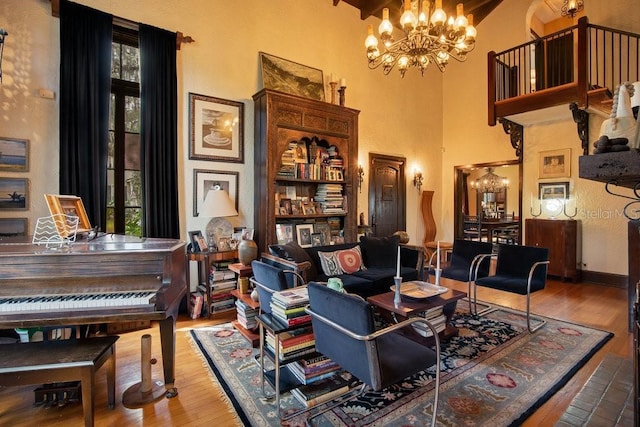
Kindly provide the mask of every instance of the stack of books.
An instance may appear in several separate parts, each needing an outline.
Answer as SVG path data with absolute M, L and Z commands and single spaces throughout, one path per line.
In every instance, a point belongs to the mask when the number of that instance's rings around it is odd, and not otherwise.
M 293 375 L 303 384 L 310 384 L 317 381 L 322 380 L 331 376 L 339 370 L 340 370 L 340 366 L 329 358 L 323 355 L 317 355 L 303 358 L 286 365 Z
M 423 317 L 431 323 L 435 328 L 438 333 L 443 332 L 446 328 L 446 317 L 443 312 L 443 307 L 435 307 L 423 313 Z M 412 325 L 418 334 L 424 337 L 431 337 L 433 334 L 430 328 L 423 324 L 417 323 Z
M 190 315 L 191 319 L 196 319 L 200 317 L 202 312 L 204 299 L 204 296 L 201 291 L 200 291 L 190 293 L 190 306 L 191 310 Z
M 211 266 L 209 278 L 210 280 L 210 293 L 211 297 L 210 306 L 210 313 L 213 314 L 235 309 L 235 299 L 231 293 L 232 290 L 236 288 L 237 284 L 234 273 L 228 269 L 228 263 L 216 263 Z
M 277 177 L 284 178 L 294 178 L 295 174 L 295 159 L 294 161 L 295 154 L 295 150 L 298 144 L 293 140 L 289 145 L 288 149 L 283 152 L 281 159 L 281 166 L 278 172 L 276 173 Z
M 298 287 L 283 291 L 275 292 L 272 296 L 270 306 L 274 319 L 289 327 L 293 326 L 302 325 L 311 321 L 311 317 L 304 311 L 309 302 L 307 287 Z
M 315 353 L 315 341 L 312 328 L 309 326 L 278 334 L 278 341 L 279 357 L 280 361 L 288 361 L 296 358 L 300 356 Z M 265 339 L 267 348 L 274 352 L 276 343 L 276 338 L 274 334 L 268 330 Z
M 256 316 L 258 315 L 259 309 L 257 308 L 252 308 L 241 300 L 237 299 L 235 303 L 236 308 L 237 312 L 237 320 L 240 325 L 246 329 L 250 330 L 254 329 L 257 325 L 257 321 Z
M 338 184 L 331 184 L 327 183 L 325 184 L 319 184 L 317 187 L 316 194 L 314 200 L 320 203 L 323 213 L 338 214 L 345 213 L 344 206 L 344 197 L 342 193 L 342 185 Z
M 307 407 L 315 406 L 322 403 L 329 401 L 344 394 L 349 391 L 349 383 L 338 374 L 334 374 L 329 377 L 311 384 L 301 386 L 291 390 L 291 394 L 303 404 Z

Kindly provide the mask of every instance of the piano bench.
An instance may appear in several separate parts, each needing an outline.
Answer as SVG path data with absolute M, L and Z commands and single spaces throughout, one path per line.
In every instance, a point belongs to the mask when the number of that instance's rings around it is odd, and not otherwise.
M 0 344 L 0 386 L 8 386 L 71 381 L 76 380 L 81 380 L 82 401 L 85 423 L 87 427 L 94 425 L 94 374 L 103 364 L 107 365 L 107 379 L 108 405 L 112 410 L 115 406 L 115 343 L 119 336 L 104 336 L 95 338 L 62 340 L 9 344 Z

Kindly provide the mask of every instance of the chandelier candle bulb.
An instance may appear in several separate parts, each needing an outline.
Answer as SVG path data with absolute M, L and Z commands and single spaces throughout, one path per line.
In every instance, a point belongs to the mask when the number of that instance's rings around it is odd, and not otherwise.
M 340 81 L 340 86 L 341 88 L 345 88 L 346 86 L 346 78 L 341 78 Z

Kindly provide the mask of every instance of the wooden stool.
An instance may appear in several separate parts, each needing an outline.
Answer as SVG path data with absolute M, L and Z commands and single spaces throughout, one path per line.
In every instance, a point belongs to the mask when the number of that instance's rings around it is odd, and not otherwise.
M 82 401 L 85 423 L 87 427 L 94 425 L 94 374 L 103 364 L 107 363 L 108 405 L 112 410 L 115 406 L 115 343 L 119 336 L 106 336 L 102 337 L 76 340 L 62 340 L 0 345 L 0 385 L 8 386 L 81 380 Z
M 441 267 L 445 267 L 448 263 L 449 258 L 453 248 L 453 243 L 449 242 L 440 241 L 440 257 Z M 431 257 L 437 250 L 438 243 L 437 241 L 426 242 L 425 249 L 426 247 L 427 259 L 424 261 L 428 263 Z

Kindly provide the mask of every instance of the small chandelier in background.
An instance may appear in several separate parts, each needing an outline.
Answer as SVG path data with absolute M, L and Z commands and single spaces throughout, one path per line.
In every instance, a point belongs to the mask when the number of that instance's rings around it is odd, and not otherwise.
M 487 173 L 478 178 L 470 183 L 471 187 L 477 191 L 481 193 L 494 193 L 499 192 L 503 189 L 508 188 L 509 180 L 505 177 L 501 177 L 493 173 L 493 168 L 487 168 Z
M 572 18 L 578 13 L 584 9 L 584 0 L 564 0 L 561 10 L 561 16 L 566 17 L 570 17 Z
M 2 58 L 4 46 L 5 38 L 8 34 L 3 28 L 0 28 L 0 84 L 2 81 L 2 67 L 1 69 L 2 63 Z
M 389 19 L 389 8 L 383 8 L 383 19 L 378 29 L 379 34 L 384 46 L 382 53 L 378 47 L 378 39 L 374 36 L 372 24 L 368 26 L 368 33 L 365 43 L 369 68 L 374 69 L 382 66 L 383 72 L 387 76 L 396 65 L 402 76 L 412 66 L 419 68 L 423 75 L 429 64 L 434 63 L 443 73 L 450 58 L 460 61 L 466 60 L 466 55 L 474 49 L 477 32 L 473 24 L 473 16 L 464 17 L 462 2 L 457 5 L 457 17 L 448 17 L 442 8 L 442 0 L 404 0 L 404 12 L 401 17 L 400 24 L 405 36 L 396 42 L 393 38 L 393 26 Z

